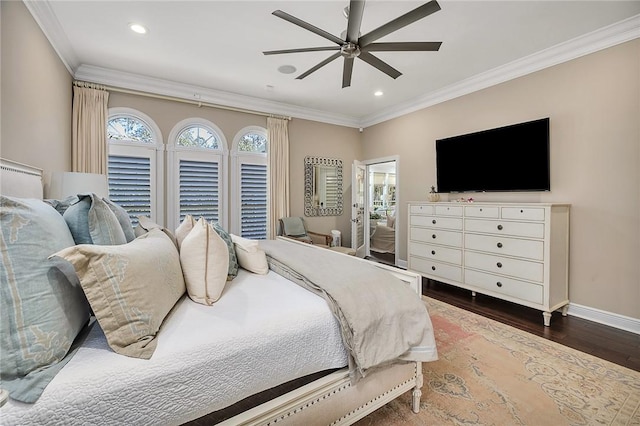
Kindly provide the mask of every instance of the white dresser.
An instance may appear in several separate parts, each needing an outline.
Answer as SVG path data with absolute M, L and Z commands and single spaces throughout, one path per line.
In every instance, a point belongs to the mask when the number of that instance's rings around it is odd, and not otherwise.
M 471 290 L 474 297 L 477 292 L 541 310 L 545 326 L 549 325 L 552 312 L 562 307 L 562 314 L 566 315 L 568 302 L 569 205 L 532 203 L 514 204 L 497 203 L 413 202 L 409 204 L 408 253 L 408 268 L 428 278 Z

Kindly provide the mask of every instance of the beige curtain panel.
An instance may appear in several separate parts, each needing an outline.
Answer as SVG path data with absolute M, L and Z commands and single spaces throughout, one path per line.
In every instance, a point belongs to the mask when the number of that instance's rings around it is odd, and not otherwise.
M 108 102 L 109 92 L 93 85 L 82 83 L 75 83 L 74 87 L 72 125 L 72 171 L 87 173 L 107 174 L 107 138 Z
M 273 240 L 276 235 L 279 218 L 290 216 L 289 175 L 290 175 L 289 166 L 289 149 L 288 120 L 279 118 L 267 117 L 267 124 L 269 147 L 268 153 L 269 159 L 269 208 L 268 212 L 269 224 L 268 237 Z

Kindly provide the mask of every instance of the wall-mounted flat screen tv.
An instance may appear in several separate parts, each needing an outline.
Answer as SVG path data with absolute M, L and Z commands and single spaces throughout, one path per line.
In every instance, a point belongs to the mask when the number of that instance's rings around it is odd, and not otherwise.
M 438 192 L 537 191 L 550 191 L 549 128 L 549 118 L 536 120 L 478 132 L 436 140 L 436 168 Z

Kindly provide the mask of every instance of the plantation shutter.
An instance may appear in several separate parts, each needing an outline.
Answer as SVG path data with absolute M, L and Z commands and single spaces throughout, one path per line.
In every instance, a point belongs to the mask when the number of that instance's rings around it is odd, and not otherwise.
M 180 210 L 179 219 L 181 223 L 186 215 L 190 214 L 196 219 L 202 216 L 208 221 L 219 222 L 219 162 L 214 162 L 196 161 L 184 159 L 179 159 L 179 204 Z
M 250 239 L 267 239 L 267 166 L 263 164 L 242 163 L 240 173 L 240 204 L 241 236 Z
M 138 223 L 137 216 L 151 216 L 151 160 L 147 157 L 124 156 L 118 155 L 109 155 L 108 160 L 108 175 L 109 197 L 112 201 L 121 206 L 128 212 L 134 226 Z

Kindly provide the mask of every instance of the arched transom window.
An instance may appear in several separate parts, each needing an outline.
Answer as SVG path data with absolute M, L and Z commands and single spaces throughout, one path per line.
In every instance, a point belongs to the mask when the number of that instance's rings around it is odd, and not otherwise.
M 107 135 L 110 140 L 127 141 L 145 143 L 155 143 L 153 133 L 149 125 L 139 118 L 126 114 L 118 114 L 109 118 L 107 128 Z
M 215 132 L 201 125 L 191 125 L 181 131 L 176 138 L 176 145 L 183 147 L 193 147 L 216 150 L 220 149 L 220 139 Z

